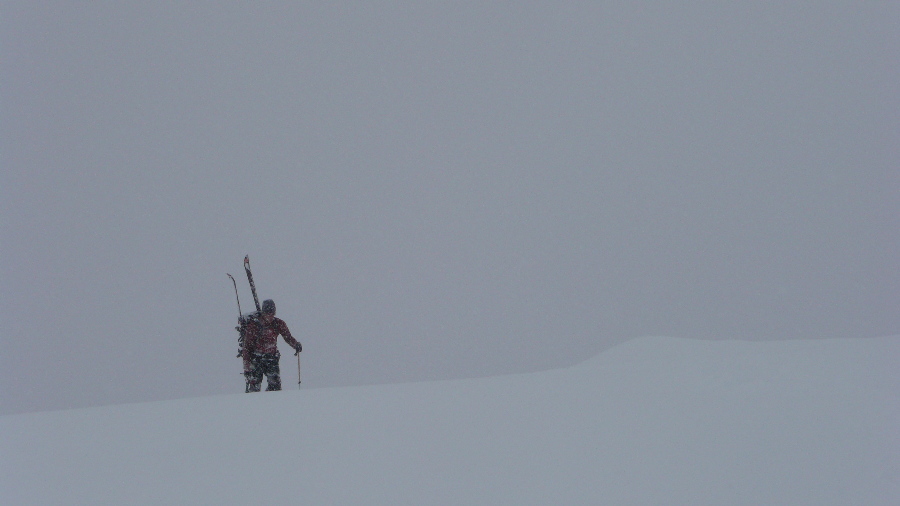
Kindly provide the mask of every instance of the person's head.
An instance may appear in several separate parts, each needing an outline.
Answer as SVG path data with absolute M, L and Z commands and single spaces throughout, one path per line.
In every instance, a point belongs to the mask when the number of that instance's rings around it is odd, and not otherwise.
M 262 315 L 266 320 L 270 320 L 275 317 L 276 309 L 275 304 L 272 299 L 268 299 L 263 301 L 261 309 Z

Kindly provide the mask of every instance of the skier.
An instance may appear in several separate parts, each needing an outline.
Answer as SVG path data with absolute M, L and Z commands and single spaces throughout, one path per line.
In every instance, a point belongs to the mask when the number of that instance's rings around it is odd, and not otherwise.
M 281 390 L 281 384 L 279 362 L 280 354 L 277 348 L 277 338 L 280 333 L 286 343 L 299 353 L 303 350 L 301 344 L 293 337 L 284 321 L 275 317 L 275 304 L 272 299 L 264 300 L 258 318 L 252 318 L 247 322 L 242 352 L 244 372 L 247 382 L 247 392 L 260 392 L 262 377 L 266 375 L 267 383 L 266 391 L 276 391 Z

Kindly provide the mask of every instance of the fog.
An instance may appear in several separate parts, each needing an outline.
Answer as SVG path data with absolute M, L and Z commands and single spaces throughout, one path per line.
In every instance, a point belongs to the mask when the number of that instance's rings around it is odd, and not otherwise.
M 252 303 L 240 261 L 249 253 L 261 298 L 273 298 L 293 334 L 303 343 L 304 384 L 309 388 L 474 377 L 537 371 L 574 364 L 634 337 L 660 335 L 708 339 L 764 340 L 873 337 L 900 333 L 898 259 L 898 62 L 900 8 L 896 3 L 530 2 L 510 6 L 480 2 L 119 4 L 12 1 L 0 6 L 0 165 L 0 298 L 1 414 L 242 392 L 233 288 L 225 273 L 236 275 L 245 311 Z

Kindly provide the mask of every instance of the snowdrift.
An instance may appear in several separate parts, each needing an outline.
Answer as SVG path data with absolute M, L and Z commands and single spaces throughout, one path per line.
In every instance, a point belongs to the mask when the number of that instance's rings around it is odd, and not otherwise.
M 465 380 L 225 396 L 0 417 L 0 503 L 22 505 L 86 504 L 363 504 L 367 505 L 528 504 L 682 505 L 889 505 L 900 504 L 900 337 L 869 339 L 763 342 L 701 341 L 667 338 L 639 338 L 573 367 L 536 373 Z

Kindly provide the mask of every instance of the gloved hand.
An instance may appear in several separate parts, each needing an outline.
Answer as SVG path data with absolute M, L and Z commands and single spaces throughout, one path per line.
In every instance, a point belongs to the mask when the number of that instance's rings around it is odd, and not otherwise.
M 296 347 L 295 348 L 295 356 L 302 352 L 302 345 L 298 342 Z

